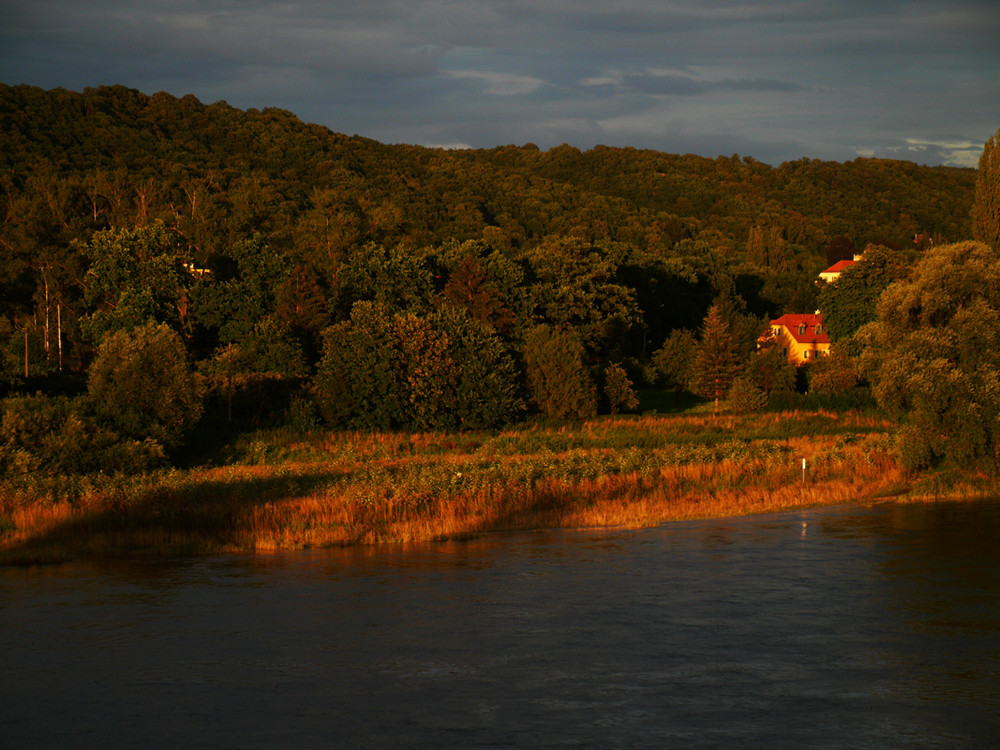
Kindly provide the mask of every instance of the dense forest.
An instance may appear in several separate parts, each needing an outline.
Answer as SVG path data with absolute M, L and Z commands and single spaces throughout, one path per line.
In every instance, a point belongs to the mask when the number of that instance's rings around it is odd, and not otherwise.
M 813 312 L 821 296 L 816 275 L 830 263 L 875 245 L 913 264 L 926 248 L 969 239 L 978 171 L 876 159 L 837 163 L 805 159 L 774 166 L 736 155 L 708 158 L 623 148 L 541 150 L 532 144 L 471 151 L 383 144 L 303 122 L 282 109 L 247 110 L 114 86 L 76 92 L 0 85 L 0 345 L 0 387 L 9 393 L 44 391 L 71 400 L 87 389 L 91 406 L 55 406 L 47 430 L 69 429 L 71 413 L 92 435 L 131 436 L 148 456 L 171 447 L 207 407 L 234 419 L 325 419 L 333 425 L 379 428 L 491 427 L 535 409 L 558 419 L 634 407 L 633 384 L 698 389 L 695 347 L 709 318 L 726 329 L 736 373 L 766 366 L 747 362 L 766 321 L 785 312 Z M 157 371 L 156 397 L 139 398 L 127 366 Z M 169 413 L 153 414 L 172 387 L 178 394 Z

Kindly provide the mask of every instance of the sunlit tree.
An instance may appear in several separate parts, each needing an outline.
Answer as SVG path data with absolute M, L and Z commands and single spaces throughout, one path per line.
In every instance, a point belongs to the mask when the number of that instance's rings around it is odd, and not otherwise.
M 715 400 L 715 414 L 719 413 L 719 402 L 729 391 L 738 372 L 738 360 L 728 327 L 719 304 L 715 302 L 709 310 L 702 327 L 701 337 L 696 351 L 691 378 L 692 390 L 698 395 Z
M 860 365 L 881 408 L 906 421 L 909 428 L 901 433 L 902 452 L 911 465 L 949 459 L 962 466 L 979 466 L 996 472 L 1000 447 L 1000 252 L 983 243 L 971 241 L 934 247 L 919 261 L 909 279 L 890 286 L 879 299 L 877 318 L 858 333 L 865 346 Z
M 979 161 L 974 202 L 972 210 L 972 225 L 974 238 L 995 248 L 1000 248 L 1000 130 L 989 138 L 985 145 L 984 151 Z

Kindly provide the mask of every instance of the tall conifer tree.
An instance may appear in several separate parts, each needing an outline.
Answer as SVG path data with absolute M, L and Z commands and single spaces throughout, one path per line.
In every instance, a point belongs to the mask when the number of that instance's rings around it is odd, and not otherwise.
M 738 370 L 738 361 L 727 323 L 722 313 L 720 304 L 716 302 L 710 308 L 703 323 L 701 339 L 695 357 L 692 383 L 694 392 L 701 396 L 715 399 L 715 414 L 719 413 L 719 398 L 728 393 Z

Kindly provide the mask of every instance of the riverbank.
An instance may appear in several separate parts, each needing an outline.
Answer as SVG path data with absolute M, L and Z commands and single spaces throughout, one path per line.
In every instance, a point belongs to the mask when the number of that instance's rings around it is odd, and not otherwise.
M 889 497 L 940 494 L 933 483 L 914 484 L 895 460 L 891 447 L 891 424 L 871 414 L 817 410 L 715 417 L 701 414 L 602 417 L 574 427 L 548 427 L 536 424 L 498 433 L 314 433 L 259 432 L 244 436 L 229 447 L 224 464 L 126 477 L 104 476 L 7 479 L 0 490 L 0 564 L 27 564 L 123 554 L 168 555 L 261 552 L 312 547 L 467 538 L 489 532 L 562 527 L 646 527 L 674 520 L 752 514 Z

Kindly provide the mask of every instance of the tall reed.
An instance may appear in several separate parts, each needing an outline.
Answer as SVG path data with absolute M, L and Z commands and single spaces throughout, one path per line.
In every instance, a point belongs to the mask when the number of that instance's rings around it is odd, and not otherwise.
M 763 512 L 803 506 L 855 501 L 901 491 L 907 479 L 889 449 L 886 424 L 862 413 L 797 412 L 784 415 L 726 416 L 658 416 L 601 418 L 570 428 L 533 425 L 497 433 L 441 433 L 316 432 L 312 434 L 255 433 L 232 445 L 229 465 L 128 477 L 87 477 L 61 493 L 56 484 L 6 481 L 0 496 L 0 561 L 43 561 L 85 555 L 278 550 L 318 546 L 456 538 L 489 532 L 553 527 L 648 526 L 671 520 Z

